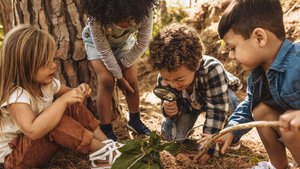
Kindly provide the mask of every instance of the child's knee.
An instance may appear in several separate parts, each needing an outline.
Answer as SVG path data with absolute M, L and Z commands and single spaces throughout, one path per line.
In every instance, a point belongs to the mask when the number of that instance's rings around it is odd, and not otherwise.
M 263 103 L 259 103 L 254 109 L 252 113 L 253 118 L 255 121 L 264 120 L 278 120 L 279 116 L 279 113 L 271 107 Z
M 99 84 L 98 88 L 106 91 L 111 91 L 111 93 L 114 89 L 115 84 L 114 79 L 113 77 L 107 76 L 103 75 L 105 76 L 101 76 L 101 78 L 98 78 L 98 86 Z
M 257 121 L 261 120 L 265 120 L 267 115 L 266 116 L 267 113 L 266 112 L 254 111 L 253 111 L 252 115 L 254 120 Z
M 135 78 L 132 74 L 131 76 L 126 76 L 126 79 L 131 86 L 137 86 L 138 82 L 138 80 L 136 76 Z

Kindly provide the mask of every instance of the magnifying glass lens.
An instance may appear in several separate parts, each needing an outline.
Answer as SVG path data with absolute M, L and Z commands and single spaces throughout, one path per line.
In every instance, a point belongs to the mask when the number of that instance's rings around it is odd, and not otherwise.
M 175 101 L 177 98 L 177 96 L 174 90 L 174 89 L 171 88 L 166 86 L 158 86 L 156 87 L 155 87 L 153 91 L 156 96 L 163 100 L 171 101 Z

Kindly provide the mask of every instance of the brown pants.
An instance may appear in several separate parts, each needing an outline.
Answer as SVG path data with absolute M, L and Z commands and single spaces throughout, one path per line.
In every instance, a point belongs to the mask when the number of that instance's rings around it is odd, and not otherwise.
M 93 131 L 99 126 L 99 122 L 87 108 L 83 105 L 77 104 L 73 104 L 66 109 L 65 113 L 56 128 L 47 135 L 41 138 L 36 140 L 32 140 L 23 134 L 19 134 L 17 138 L 8 145 L 13 149 L 11 153 L 5 157 L 4 166 L 5 168 L 14 169 L 24 169 L 36 167 L 41 167 L 48 163 L 59 149 L 59 146 L 67 147 L 79 152 L 88 153 L 89 148 L 91 141 L 93 137 Z

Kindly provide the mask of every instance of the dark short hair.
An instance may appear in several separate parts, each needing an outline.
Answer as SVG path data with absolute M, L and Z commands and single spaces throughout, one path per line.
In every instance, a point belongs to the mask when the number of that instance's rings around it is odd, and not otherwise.
M 140 23 L 145 17 L 149 15 L 149 11 L 153 8 L 157 6 L 158 6 L 158 0 L 81 0 L 81 10 L 85 13 L 90 17 L 101 23 L 103 26 L 123 21 L 131 17 L 135 20 L 136 23 Z
M 281 5 L 279 0 L 233 0 L 227 8 L 222 16 L 218 26 L 218 30 L 220 38 L 223 38 L 226 33 L 231 29 L 232 29 L 234 33 L 242 35 L 245 39 L 249 38 L 254 29 L 259 27 L 267 30 L 271 32 L 276 35 L 279 39 L 283 40 L 285 37 L 285 32 L 283 20 L 283 13 Z
M 165 27 L 154 37 L 152 42 L 151 42 L 149 47 L 150 51 L 149 62 L 155 70 L 162 70 L 171 72 L 176 70 L 183 65 L 187 68 L 192 71 L 196 71 L 198 64 L 202 58 L 202 52 L 203 46 L 197 33 L 194 29 L 186 25 L 177 23 L 173 23 Z

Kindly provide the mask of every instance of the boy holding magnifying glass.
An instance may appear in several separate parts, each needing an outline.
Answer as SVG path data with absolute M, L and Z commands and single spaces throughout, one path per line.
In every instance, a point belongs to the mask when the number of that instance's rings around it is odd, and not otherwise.
M 165 117 L 161 127 L 162 137 L 167 140 L 172 140 L 185 138 L 189 134 L 189 130 L 193 127 L 198 117 L 201 112 L 206 112 L 202 137 L 199 141 L 203 141 L 206 135 L 218 132 L 224 127 L 228 114 L 233 111 L 239 102 L 231 87 L 236 89 L 240 87 L 240 80 L 225 70 L 221 62 L 214 58 L 206 55 L 202 55 L 203 46 L 196 31 L 186 25 L 174 23 L 162 29 L 154 38 L 150 45 L 150 56 L 149 61 L 153 68 L 159 71 L 158 82 L 158 86 L 168 86 L 170 91 L 176 91 L 176 96 L 180 98 L 173 101 L 161 97 L 162 101 L 162 111 Z M 200 163 L 204 164 L 214 155 L 218 154 L 217 146 L 213 145 L 209 150 L 207 154 L 200 159 Z M 159 96 L 155 91 L 169 90 L 166 87 L 153 91 Z

